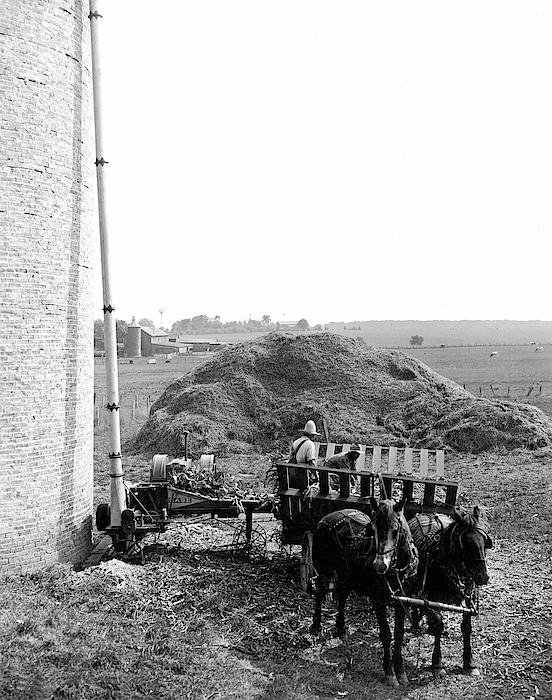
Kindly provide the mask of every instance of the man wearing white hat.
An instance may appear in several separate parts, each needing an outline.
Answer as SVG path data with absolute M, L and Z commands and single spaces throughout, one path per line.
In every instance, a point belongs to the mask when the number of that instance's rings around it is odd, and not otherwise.
M 313 440 L 314 436 L 320 436 L 316 429 L 316 426 L 313 420 L 308 420 L 302 432 L 304 434 L 293 442 L 290 456 L 295 458 L 296 463 L 301 464 L 307 464 L 315 468 L 316 466 L 316 459 L 315 446 Z

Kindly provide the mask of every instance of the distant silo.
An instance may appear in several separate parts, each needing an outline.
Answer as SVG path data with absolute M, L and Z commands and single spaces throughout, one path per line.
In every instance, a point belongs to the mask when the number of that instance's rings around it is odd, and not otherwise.
M 2 6 L 0 92 L 3 96 L 0 117 L 2 151 L 0 223 L 2 233 L 0 243 L 0 353 L 2 365 L 0 376 L 0 574 L 16 571 L 28 571 L 57 562 L 76 562 L 87 557 L 91 544 L 93 464 L 93 227 L 94 140 L 88 3 L 81 0 L 7 0 Z
M 141 357 L 141 336 L 142 330 L 140 325 L 135 322 L 131 322 L 127 327 L 127 334 L 125 338 L 125 357 Z

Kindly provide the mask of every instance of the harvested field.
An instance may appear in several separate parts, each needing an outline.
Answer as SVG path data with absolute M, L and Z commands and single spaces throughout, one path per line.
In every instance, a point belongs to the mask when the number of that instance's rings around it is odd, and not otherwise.
M 452 381 L 441 376 L 416 359 L 401 352 L 367 347 L 363 342 L 332 333 L 308 334 L 274 333 L 227 349 L 169 386 L 152 408 L 150 417 L 132 446 L 135 452 L 181 454 L 183 430 L 191 431 L 193 450 L 220 454 L 286 451 L 293 436 L 310 417 L 320 426 L 323 418 L 327 421 L 332 441 L 434 448 L 450 448 L 458 451 L 476 453 L 501 447 L 538 449 L 552 446 L 552 420 L 536 407 L 498 399 L 477 398 Z
M 348 605 L 349 636 L 342 642 L 332 637 L 336 609 L 330 599 L 326 602 L 324 637 L 315 639 L 308 633 L 314 600 L 300 590 L 297 559 L 279 551 L 276 540 L 270 542 L 271 557 L 253 562 L 236 559 L 224 548 L 232 539 L 232 529 L 223 523 L 187 521 L 148 543 L 144 567 L 113 560 L 79 572 L 63 564 L 28 576 L 16 576 L 4 583 L 0 591 L 0 697 L 12 700 L 59 700 L 63 698 L 128 700 L 188 698 L 192 700 L 325 700 L 329 698 L 434 700 L 550 700 L 552 677 L 551 551 L 545 544 L 552 531 L 550 451 L 501 451 L 479 455 L 452 455 L 447 465 L 447 475 L 462 479 L 461 504 L 481 502 L 487 506 L 496 547 L 489 551 L 490 585 L 481 589 L 480 615 L 475 621 L 474 641 L 482 667 L 479 678 L 461 674 L 461 639 L 456 615 L 446 615 L 448 635 L 442 644 L 448 675 L 435 681 L 430 671 L 431 637 L 406 634 L 404 656 L 411 685 L 392 690 L 383 681 L 380 646 L 375 619 L 363 600 L 353 598 Z M 265 457 L 230 457 L 220 461 L 226 472 L 246 478 L 258 488 L 268 462 Z M 266 522 L 267 531 L 277 531 L 276 521 Z

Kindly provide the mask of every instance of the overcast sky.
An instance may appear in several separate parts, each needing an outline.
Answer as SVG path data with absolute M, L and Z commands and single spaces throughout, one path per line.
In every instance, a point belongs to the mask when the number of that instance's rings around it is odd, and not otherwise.
M 552 319 L 550 242 L 552 229 L 552 2 L 407 2 L 268 0 L 241 1 L 193 0 L 104 0 L 101 4 L 101 58 L 108 187 L 107 194 L 114 302 L 118 319 L 149 317 L 158 325 L 163 308 L 163 326 L 197 314 L 219 315 L 223 322 L 271 315 L 273 321 L 306 319 L 311 323 L 380 319 Z M 97 254 L 95 318 L 102 317 L 101 273 Z

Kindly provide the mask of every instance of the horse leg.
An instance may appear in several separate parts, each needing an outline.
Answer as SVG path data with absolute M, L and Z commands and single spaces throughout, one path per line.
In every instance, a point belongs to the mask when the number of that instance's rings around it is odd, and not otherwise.
M 394 638 L 393 661 L 393 665 L 396 677 L 401 684 L 406 685 L 408 684 L 408 678 L 404 670 L 402 653 L 402 649 L 404 637 L 405 625 L 405 611 L 403 607 L 400 603 L 396 603 L 394 610 Z
M 327 594 L 328 584 L 327 580 L 323 576 L 319 575 L 316 580 L 315 603 L 315 607 L 313 617 L 313 622 L 310 628 L 310 633 L 313 635 L 318 635 L 321 631 L 322 606 Z
M 441 644 L 441 638 L 444 631 L 444 622 L 441 614 L 432 609 L 428 609 L 427 617 L 428 619 L 428 631 L 434 638 L 434 647 L 432 655 L 432 670 L 435 677 L 441 676 L 445 675 L 444 665 L 442 661 Z
M 477 663 L 474 657 L 471 646 L 471 641 L 472 627 L 471 616 L 463 613 L 461 625 L 461 629 L 463 640 L 463 667 L 464 673 L 471 675 L 480 675 Z
M 411 611 L 411 628 L 410 630 L 413 635 L 419 635 L 422 633 L 421 626 L 422 614 L 419 608 L 415 607 Z
M 337 600 L 338 610 L 336 621 L 336 635 L 343 638 L 346 634 L 345 615 L 345 609 L 348 596 L 348 592 L 347 587 L 343 581 L 338 577 L 335 583 L 335 592 Z
M 379 635 L 383 648 L 383 667 L 387 683 L 393 687 L 398 687 L 399 683 L 395 674 L 391 660 L 391 645 L 392 637 L 390 628 L 387 620 L 385 604 L 381 602 L 372 601 L 372 606 L 378 622 L 379 628 Z

